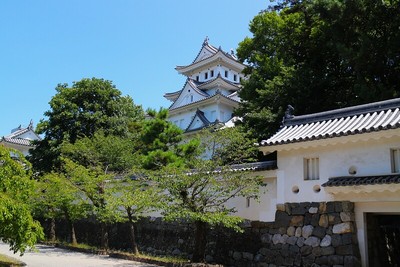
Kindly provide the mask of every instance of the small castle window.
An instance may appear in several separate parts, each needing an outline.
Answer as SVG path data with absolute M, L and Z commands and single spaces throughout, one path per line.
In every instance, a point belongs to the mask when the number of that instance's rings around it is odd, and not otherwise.
M 313 158 L 304 158 L 303 163 L 304 161 L 304 180 L 319 180 L 319 158 L 317 157 Z
M 226 70 L 225 69 L 224 76 L 225 77 L 227 78 L 228 76 L 228 71 Z
M 391 149 L 391 156 L 390 154 L 391 160 L 391 165 L 392 173 L 399 173 L 400 171 L 400 148 L 395 148 L 397 149 Z
M 210 75 L 212 77 L 214 77 L 214 70 L 211 70 Z
M 207 79 L 208 79 L 208 73 L 207 71 L 204 75 L 204 78 Z
M 196 76 L 196 81 L 199 81 L 199 76 Z
M 237 81 L 237 76 L 238 75 L 234 74 L 234 81 Z

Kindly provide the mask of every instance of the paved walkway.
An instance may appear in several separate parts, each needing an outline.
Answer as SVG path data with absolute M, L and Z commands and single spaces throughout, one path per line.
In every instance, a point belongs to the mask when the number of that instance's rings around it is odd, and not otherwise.
M 37 251 L 28 251 L 21 257 L 17 254 L 13 254 L 8 245 L 0 242 L 0 254 L 4 254 L 18 259 L 26 263 L 28 267 L 112 267 L 155 267 L 156 265 L 135 262 L 126 260 L 111 258 L 107 256 L 81 253 L 69 251 L 67 250 L 44 245 L 36 245 Z

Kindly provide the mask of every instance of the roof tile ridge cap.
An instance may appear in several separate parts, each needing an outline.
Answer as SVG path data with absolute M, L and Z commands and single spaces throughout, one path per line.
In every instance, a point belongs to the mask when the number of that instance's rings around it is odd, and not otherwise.
M 354 116 L 374 112 L 396 108 L 400 108 L 400 98 L 392 99 L 364 104 L 336 109 L 314 113 L 297 116 L 285 120 L 285 125 L 289 125 L 288 126 L 300 123 L 305 124 L 314 122 L 319 121 L 336 119 L 339 117 L 350 116 Z

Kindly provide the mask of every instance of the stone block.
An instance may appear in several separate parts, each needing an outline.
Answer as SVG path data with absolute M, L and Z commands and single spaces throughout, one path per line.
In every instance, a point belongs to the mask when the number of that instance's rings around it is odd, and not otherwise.
M 296 244 L 298 247 L 302 247 L 304 244 L 305 238 L 303 237 L 298 237 Z
M 279 244 L 286 244 L 286 239 L 287 241 L 288 237 L 285 233 L 284 235 L 279 234 L 275 234 L 272 238 L 272 241 L 274 245 Z
M 286 241 L 287 244 L 294 245 L 296 244 L 298 238 L 294 236 L 289 236 L 287 240 Z
M 287 234 L 287 228 L 285 227 L 281 227 L 278 229 L 278 233 L 282 235 L 285 234 Z
M 303 226 L 304 222 L 304 216 L 296 215 L 298 216 L 294 216 L 291 218 L 290 225 L 291 226 Z
M 314 247 L 312 251 L 312 254 L 316 257 L 320 257 L 322 255 L 322 251 L 321 247 Z
M 286 212 L 279 211 L 276 211 L 275 220 L 275 225 L 277 228 L 282 227 L 288 227 L 291 219 L 291 215 L 290 217 Z
M 272 237 L 270 234 L 267 233 L 262 235 L 261 236 L 260 238 L 262 243 L 271 243 Z
M 344 246 L 339 246 L 335 248 L 335 251 L 337 255 L 355 255 L 357 252 L 355 246 L 351 245 L 342 245 Z
M 264 247 L 259 249 L 258 253 L 264 256 L 270 253 L 272 251 L 269 249 Z
M 278 204 L 277 203 L 276 208 L 278 211 L 282 211 L 285 212 L 285 204 Z
M 343 223 L 344 222 L 350 222 L 355 221 L 355 216 L 353 212 L 340 212 L 340 217 Z
M 290 245 L 289 248 L 289 252 L 292 254 L 297 254 L 300 250 L 300 248 L 296 245 Z
M 319 256 L 321 257 L 318 257 L 315 259 L 315 263 L 321 265 L 327 265 L 328 263 L 328 257 L 326 256 Z
M 291 214 L 294 215 L 305 215 L 307 213 L 310 203 L 306 202 L 301 202 L 303 203 L 292 203 L 291 208 Z
M 270 263 L 276 263 L 275 260 L 276 257 L 280 256 L 279 251 L 273 251 L 271 250 L 270 252 L 264 255 L 265 259 L 265 262 Z
M 313 235 L 319 238 L 323 238 L 326 234 L 326 228 L 325 228 L 318 226 L 314 228 L 312 234 Z
M 331 237 L 331 242 L 333 247 L 335 247 L 343 245 L 342 238 L 342 236 L 338 234 L 333 234 Z
M 349 233 L 353 232 L 353 228 L 351 223 L 349 222 L 344 222 L 346 223 L 335 224 L 333 227 L 333 233 L 336 234 L 342 234 Z
M 314 228 L 312 225 L 306 225 L 302 227 L 302 237 L 307 238 L 310 236 L 311 236 L 312 233 Z
M 353 256 L 345 256 L 344 259 L 344 267 L 361 267 L 361 263 L 359 259 L 357 257 Z
M 312 214 L 311 217 L 310 224 L 315 227 L 318 226 L 319 220 L 320 215 L 318 214 Z
M 314 249 L 310 246 L 302 246 L 300 249 L 301 256 L 302 255 L 304 256 L 308 255 L 312 253 L 312 249 Z
M 319 205 L 319 213 L 322 213 L 320 214 L 326 213 L 326 202 L 320 202 Z
M 321 241 L 320 246 L 323 247 L 327 247 L 331 245 L 331 241 L 332 239 L 330 235 L 325 235 L 325 236 Z
M 295 231 L 295 236 L 297 237 L 301 237 L 302 233 L 302 227 L 297 227 Z
M 344 257 L 339 255 L 332 255 L 328 256 L 328 265 L 334 266 L 332 265 L 342 265 L 344 262 Z
M 244 260 L 251 261 L 254 259 L 254 255 L 251 253 L 247 252 L 243 252 L 242 255 L 242 257 Z
M 353 242 L 353 233 L 345 233 L 347 234 L 343 234 L 342 237 L 342 244 L 344 245 L 348 245 L 353 243 L 356 244 L 357 242 Z M 354 238 L 355 240 L 355 241 L 358 239 Z
M 302 266 L 306 267 L 307 266 L 311 267 L 314 264 L 315 260 L 315 256 L 311 254 L 310 255 L 303 257 L 302 258 Z
M 320 239 L 314 236 L 311 236 L 307 238 L 304 242 L 305 245 L 307 246 L 316 247 L 320 245 Z
M 322 214 L 319 219 L 319 221 L 318 225 L 322 227 L 327 228 L 329 224 L 328 217 L 328 215 L 326 214 Z
M 331 213 L 335 212 L 335 206 L 334 202 L 327 202 L 326 205 L 326 211 L 327 213 Z
M 281 256 L 281 255 L 277 255 L 279 256 L 276 256 L 275 260 L 275 264 L 278 266 L 282 266 L 284 261 L 284 257 Z
M 318 207 L 310 207 L 308 211 L 309 213 L 314 214 L 318 213 Z
M 338 201 L 336 202 L 334 202 L 335 210 L 335 212 L 339 213 L 343 211 L 343 209 L 342 202 Z
M 324 255 L 328 256 L 329 255 L 333 255 L 335 253 L 335 249 L 333 247 L 329 246 L 330 247 L 322 247 L 321 250 L 321 254 Z
M 342 202 L 343 213 L 344 212 L 354 212 L 354 204 L 353 202 L 346 201 Z
M 287 232 L 286 232 L 289 237 L 296 235 L 295 234 L 296 228 L 294 226 L 290 226 L 287 230 Z
M 287 244 L 283 244 L 285 245 L 282 245 L 282 247 L 280 251 L 280 253 L 284 258 L 289 256 L 289 246 L 291 245 Z
M 238 261 L 242 259 L 242 253 L 237 251 L 235 251 L 232 256 L 235 261 Z
M 254 257 L 254 261 L 256 262 L 260 262 L 264 261 L 265 257 L 264 256 L 260 254 L 256 254 Z
M 340 214 L 338 213 L 331 213 L 329 214 L 328 215 L 328 220 L 330 225 L 337 224 L 342 222 L 340 216 Z
M 284 256 L 282 265 L 285 266 L 293 266 L 294 261 L 294 257 L 285 257 Z
M 301 266 L 302 262 L 301 263 L 302 258 L 300 253 L 298 253 L 295 257 L 293 265 L 296 266 Z

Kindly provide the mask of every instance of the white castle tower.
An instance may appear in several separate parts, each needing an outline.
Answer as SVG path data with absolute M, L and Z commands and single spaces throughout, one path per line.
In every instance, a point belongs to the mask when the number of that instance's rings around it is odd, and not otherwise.
M 178 66 L 175 68 L 179 74 L 185 75 L 187 79 L 182 89 L 178 91 L 170 93 L 166 93 L 164 97 L 173 102 L 169 108 L 169 121 L 175 124 L 187 133 L 193 132 L 212 125 L 229 126 L 233 126 L 232 117 L 234 108 L 238 106 L 240 99 L 237 92 L 240 88 L 240 82 L 243 77 L 242 71 L 245 67 L 237 58 L 232 51 L 229 53 L 225 52 L 220 48 L 216 48 L 208 43 L 208 38 L 206 38 L 199 52 L 194 60 L 191 64 L 184 66 Z

